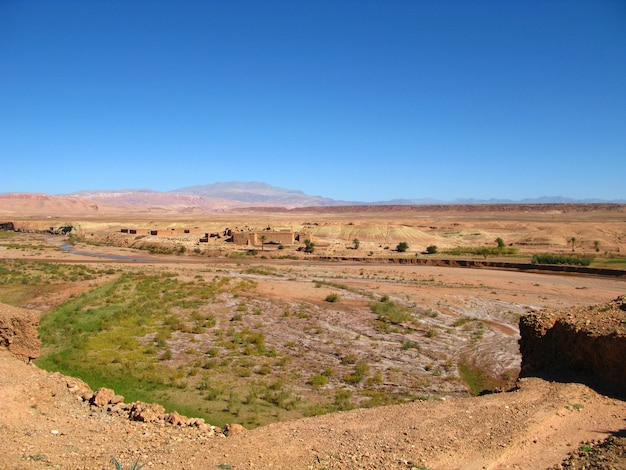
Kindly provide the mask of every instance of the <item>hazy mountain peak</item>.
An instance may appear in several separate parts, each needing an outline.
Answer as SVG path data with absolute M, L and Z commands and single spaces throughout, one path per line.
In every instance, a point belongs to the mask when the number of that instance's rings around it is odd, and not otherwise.
M 210 184 L 190 186 L 171 191 L 171 193 L 184 194 L 192 194 L 205 197 L 228 199 L 256 204 L 262 203 L 275 205 L 276 204 L 288 206 L 317 205 L 325 205 L 334 204 L 334 200 L 315 196 L 309 196 L 299 190 L 294 190 L 273 186 L 266 183 L 258 182 L 220 182 Z

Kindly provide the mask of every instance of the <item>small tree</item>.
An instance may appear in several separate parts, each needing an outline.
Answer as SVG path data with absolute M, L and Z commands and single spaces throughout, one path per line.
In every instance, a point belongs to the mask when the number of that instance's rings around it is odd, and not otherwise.
M 315 249 L 315 245 L 311 240 L 307 239 L 304 241 L 305 245 L 304 252 L 307 253 L 313 253 Z
M 401 242 L 397 245 L 396 250 L 396 251 L 401 252 L 405 252 L 408 250 L 409 246 L 407 242 Z
M 360 246 L 360 242 L 357 237 L 352 242 L 355 250 L 358 250 Z
M 569 239 L 569 243 L 571 243 L 572 247 L 572 251 L 575 251 L 575 244 L 577 240 L 576 237 L 572 237 Z
M 599 252 L 600 250 L 600 242 L 598 241 L 594 241 L 594 247 L 596 252 Z
M 505 245 L 504 240 L 500 237 L 499 237 L 495 240 L 497 244 L 497 246 L 500 250 L 501 249 L 505 247 Z
M 260 238 L 262 246 L 262 252 L 264 249 L 264 245 L 267 238 L 266 235 L 262 234 Z
M 429 254 L 436 254 L 438 249 L 436 245 L 431 245 L 426 248 L 426 253 Z

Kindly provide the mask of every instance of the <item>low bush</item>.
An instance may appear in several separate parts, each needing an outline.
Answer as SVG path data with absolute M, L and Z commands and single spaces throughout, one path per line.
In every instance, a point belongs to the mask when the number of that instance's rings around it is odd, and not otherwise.
M 546 254 L 536 254 L 532 256 L 531 264 L 555 264 L 589 266 L 595 257 L 591 255 L 568 255 Z
M 373 313 L 377 314 L 377 320 L 384 323 L 397 324 L 401 324 L 407 321 L 411 318 L 411 313 L 408 308 L 397 304 L 385 297 L 383 297 L 379 302 L 370 302 L 369 306 Z

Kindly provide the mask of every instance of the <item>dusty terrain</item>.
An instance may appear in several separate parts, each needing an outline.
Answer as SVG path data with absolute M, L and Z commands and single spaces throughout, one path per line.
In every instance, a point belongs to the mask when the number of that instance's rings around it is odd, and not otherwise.
M 91 406 L 76 395 L 73 380 L 41 371 L 2 351 L 2 383 L 0 387 L 0 447 L 7 450 L 0 458 L 2 468 L 112 468 L 111 455 L 128 466 L 137 459 L 153 468 L 545 468 L 557 465 L 583 442 L 620 434 L 626 426 L 625 402 L 602 395 L 583 384 L 551 382 L 531 377 L 520 380 L 516 391 L 470 398 L 467 387 L 447 362 L 468 356 L 495 378 L 507 376 L 511 386 L 520 366 L 518 318 L 522 315 L 544 309 L 579 308 L 609 302 L 626 292 L 624 279 L 421 266 L 399 266 L 374 259 L 401 256 L 391 251 L 399 241 L 409 241 L 409 256 L 420 256 L 426 246 L 490 245 L 498 236 L 529 254 L 542 251 L 600 253 L 608 262 L 626 249 L 626 221 L 622 211 L 478 212 L 419 212 L 408 210 L 380 213 L 338 212 L 218 214 L 200 219 L 128 216 L 49 219 L 13 218 L 17 227 L 42 230 L 52 225 L 72 224 L 80 238 L 72 253 L 58 249 L 65 239 L 33 234 L 28 248 L 20 241 L 0 247 L 0 259 L 36 260 L 149 272 L 173 271 L 183 279 L 227 273 L 233 278 L 256 280 L 254 294 L 241 294 L 251 306 L 263 306 L 263 325 L 252 315 L 243 315 L 243 325 L 265 331 L 267 343 L 286 356 L 293 355 L 286 345 L 295 340 L 306 354 L 293 356 L 297 367 L 333 365 L 338 372 L 329 387 L 351 368 L 340 357 L 351 351 L 383 374 L 382 392 L 401 389 L 430 399 L 399 405 L 357 410 L 275 423 L 226 437 L 206 429 L 134 422 Z M 187 249 L 183 255 L 157 255 L 137 250 L 133 240 L 120 234 L 120 228 L 132 225 L 145 228 L 197 226 L 208 232 L 239 226 L 309 231 L 316 244 L 316 255 L 373 257 L 370 263 L 317 261 L 293 248 L 258 247 L 256 256 L 226 257 L 248 249 L 213 240 L 196 254 L 197 237 L 155 238 L 150 242 Z M 376 300 L 383 295 L 412 309 L 414 320 L 398 331 L 382 332 L 371 326 L 370 293 Z M 87 289 L 89 284 L 76 282 L 18 304 L 40 314 Z M 294 389 L 304 397 L 312 393 L 304 375 L 294 381 Z M 223 312 L 215 311 L 218 321 L 228 322 L 236 304 L 225 302 Z M 295 311 L 305 305 L 307 317 L 281 316 L 286 308 Z M 398 347 L 408 341 L 420 342 L 420 351 Z M 333 304 L 323 299 L 334 292 L 341 298 Z M 470 317 L 464 328 L 455 326 L 456 321 Z M 358 401 L 361 385 L 350 385 Z M 361 241 L 358 251 L 351 246 L 354 237 Z M 625 468 L 622 460 L 607 468 Z

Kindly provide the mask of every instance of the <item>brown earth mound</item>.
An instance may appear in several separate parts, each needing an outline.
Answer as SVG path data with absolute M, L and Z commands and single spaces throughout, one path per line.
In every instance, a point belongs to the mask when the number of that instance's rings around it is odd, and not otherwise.
M 572 381 L 582 381 L 604 392 L 615 394 L 623 398 L 626 394 L 626 296 L 622 296 L 607 304 L 585 307 L 572 308 L 565 311 L 546 310 L 532 313 L 520 319 L 520 349 L 522 356 L 521 377 L 538 376 L 551 380 Z
M 0 345 L 5 347 L 18 358 L 26 362 L 39 357 L 40 353 L 41 344 L 38 338 L 37 327 L 39 323 L 39 316 L 28 310 L 3 304 L 0 304 Z

